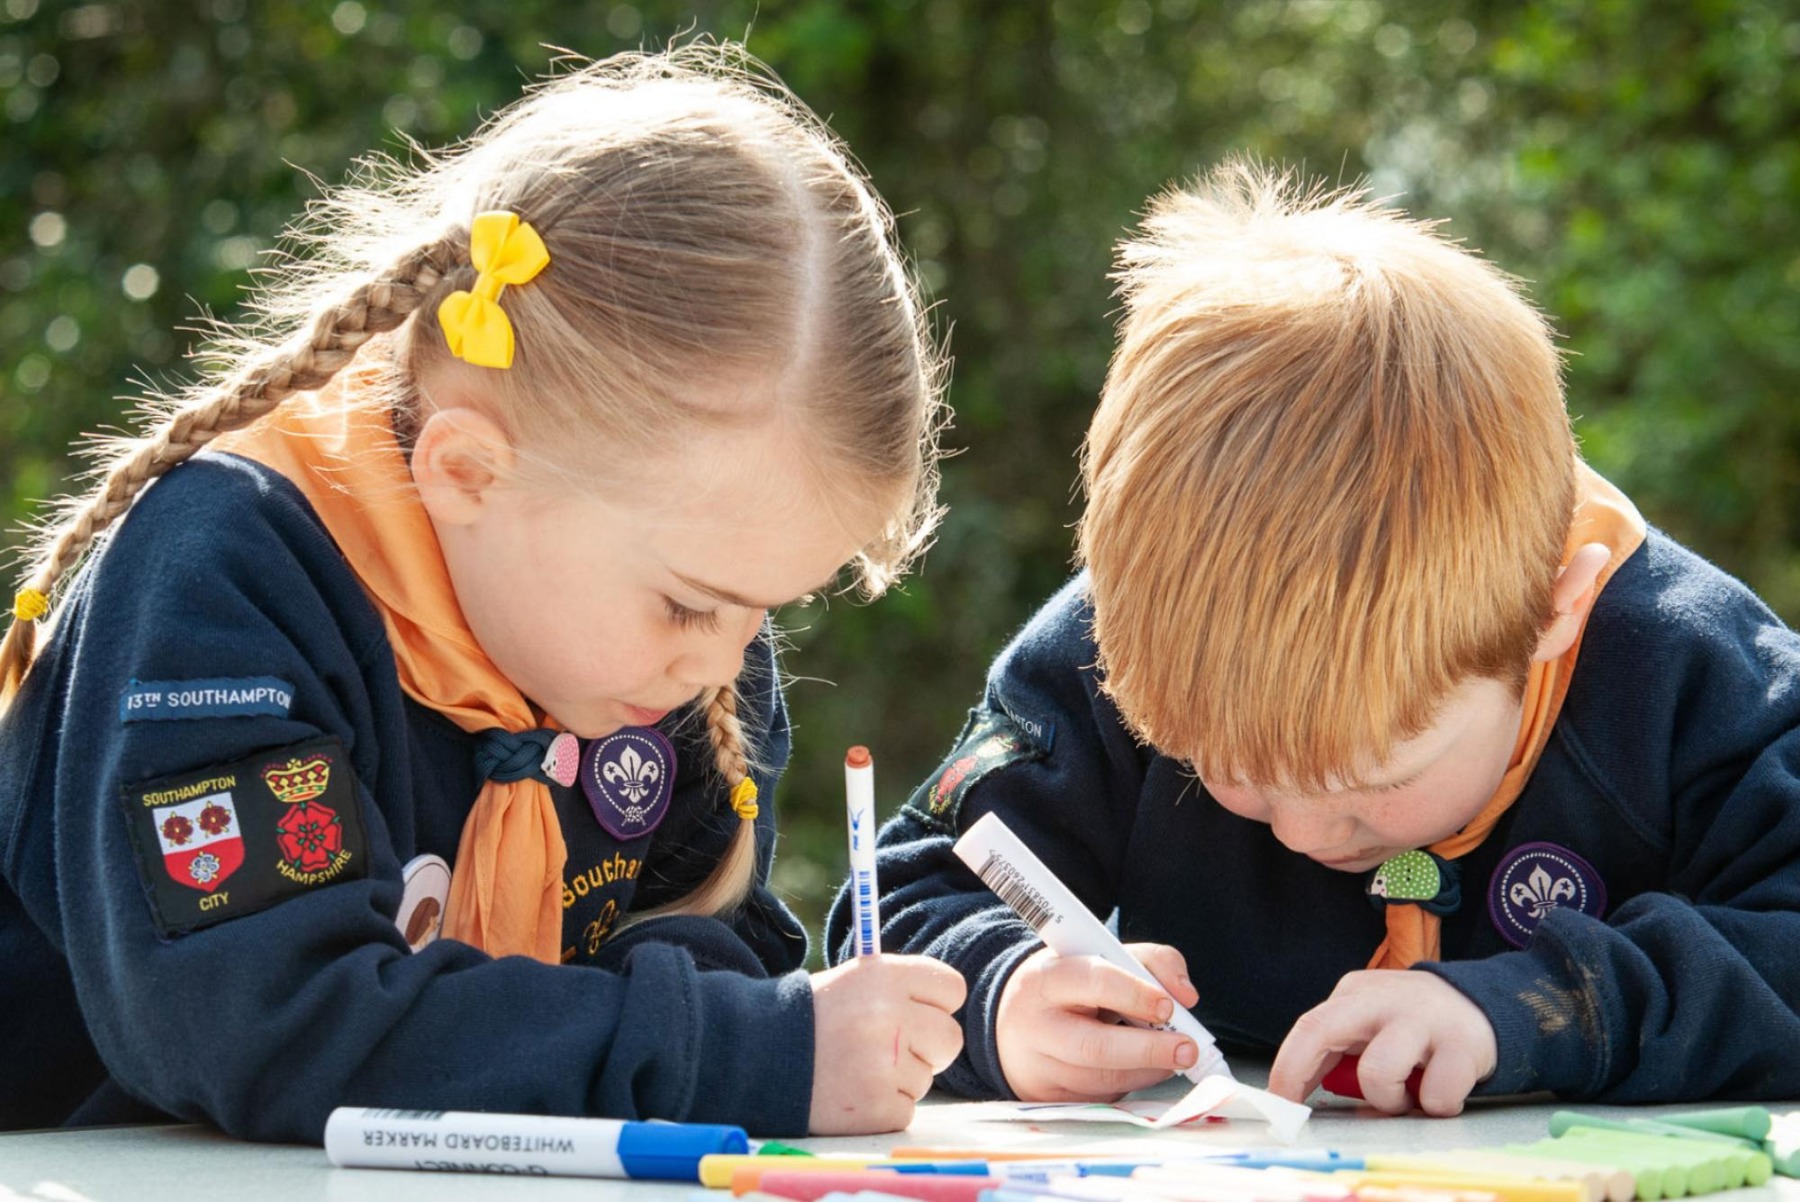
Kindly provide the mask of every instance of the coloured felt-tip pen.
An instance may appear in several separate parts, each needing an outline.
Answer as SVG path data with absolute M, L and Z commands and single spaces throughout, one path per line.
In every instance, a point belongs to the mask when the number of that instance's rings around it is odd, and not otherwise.
M 872 755 L 861 745 L 850 747 L 845 759 L 846 810 L 854 926 L 853 939 L 857 957 L 880 954 L 880 932 L 875 855 L 875 810 Z
M 720 1153 L 748 1153 L 749 1143 L 745 1130 L 731 1126 L 508 1114 L 339 1107 L 327 1118 L 324 1143 L 329 1162 L 341 1167 L 484 1173 L 523 1176 L 570 1176 L 698 1182 L 700 1157 Z
M 1020 916 L 1058 956 L 1089 955 L 1099 957 L 1167 993 L 1157 979 L 993 812 L 976 821 L 958 840 L 952 849 L 975 874 Z M 1166 1027 L 1189 1037 L 1197 1047 L 1197 1063 L 1182 1074 L 1196 1082 L 1211 1076 L 1232 1077 L 1211 1033 L 1186 1008 L 1171 998 L 1171 1018 Z

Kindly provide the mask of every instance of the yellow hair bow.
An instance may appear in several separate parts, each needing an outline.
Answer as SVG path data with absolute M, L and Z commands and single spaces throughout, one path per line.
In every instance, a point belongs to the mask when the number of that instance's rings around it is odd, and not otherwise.
M 748 821 L 756 818 L 759 812 L 758 799 L 758 789 L 754 781 L 747 776 L 731 789 L 730 801 L 734 811 L 740 819 Z
M 49 599 L 43 591 L 33 588 L 20 589 L 16 594 L 12 611 L 15 620 L 23 622 L 33 622 L 44 616 L 49 611 Z
M 470 240 L 471 261 L 479 276 L 471 290 L 453 292 L 440 304 L 437 315 L 452 354 L 474 365 L 504 369 L 511 367 L 514 351 L 514 332 L 510 321 L 497 302 L 505 286 L 530 282 L 550 261 L 544 242 L 532 226 L 506 210 L 480 213 L 472 222 Z

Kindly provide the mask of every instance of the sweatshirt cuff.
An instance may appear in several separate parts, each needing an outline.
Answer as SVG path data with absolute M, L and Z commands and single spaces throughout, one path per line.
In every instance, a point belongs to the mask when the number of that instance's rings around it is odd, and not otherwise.
M 752 980 L 733 973 L 703 972 L 696 974 L 700 996 L 700 1039 L 696 1052 L 696 1088 L 688 1121 L 740 1125 L 755 1137 L 794 1137 L 808 1134 L 814 1062 L 814 1012 L 810 979 L 804 971 L 798 971 L 774 979 Z
M 1599 1002 L 1547 968 L 1544 957 L 1535 951 L 1515 951 L 1471 961 L 1425 962 L 1413 967 L 1440 977 L 1470 998 L 1485 1013 L 1497 1040 L 1496 1071 L 1472 1091 L 1479 1097 L 1546 1091 L 1579 1097 L 1591 1091 L 1591 1082 L 1604 1079 L 1604 1040 L 1600 1031 Z M 1533 949 L 1549 941 L 1540 930 Z
M 969 981 L 969 994 L 963 1010 L 964 1053 L 941 1077 L 939 1082 L 949 1089 L 966 1096 L 1014 1100 L 1015 1096 L 1006 1081 L 997 1049 L 996 1020 L 1000 997 L 1012 973 L 1024 959 L 1044 945 L 1032 937 L 1015 944 L 990 960 L 975 978 Z

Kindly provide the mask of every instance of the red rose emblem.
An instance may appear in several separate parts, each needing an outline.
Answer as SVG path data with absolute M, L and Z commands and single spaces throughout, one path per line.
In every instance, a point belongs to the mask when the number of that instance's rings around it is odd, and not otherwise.
M 202 809 L 198 816 L 198 822 L 201 829 L 210 835 L 219 835 L 230 827 L 232 819 L 232 812 L 225 807 L 217 804 L 211 804 Z
M 167 818 L 161 826 L 162 835 L 170 843 L 177 846 L 185 845 L 192 837 L 194 832 L 193 823 L 183 815 L 175 814 Z
M 977 756 L 964 756 L 955 761 L 945 771 L 931 791 L 934 808 L 943 804 L 951 793 L 977 763 Z
M 343 831 L 335 811 L 326 806 L 302 803 L 291 806 L 277 823 L 278 834 L 277 841 L 286 863 L 298 872 L 316 872 L 328 867 L 343 844 Z

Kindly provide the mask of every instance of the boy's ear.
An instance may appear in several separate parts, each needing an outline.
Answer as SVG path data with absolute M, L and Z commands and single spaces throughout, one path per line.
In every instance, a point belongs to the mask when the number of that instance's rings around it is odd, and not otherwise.
M 1604 543 L 1591 543 L 1581 546 L 1560 570 L 1552 589 L 1551 612 L 1533 656 L 1533 662 L 1542 662 L 1558 658 L 1573 645 L 1594 598 L 1596 580 L 1610 559 L 1611 551 Z
M 507 478 L 514 464 L 514 452 L 504 431 L 494 420 L 473 408 L 461 407 L 434 410 L 421 425 L 411 456 L 411 471 L 423 503 L 435 524 L 468 525 L 479 518 L 491 500 L 493 489 Z

